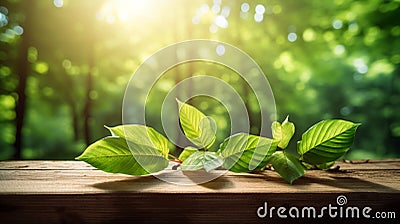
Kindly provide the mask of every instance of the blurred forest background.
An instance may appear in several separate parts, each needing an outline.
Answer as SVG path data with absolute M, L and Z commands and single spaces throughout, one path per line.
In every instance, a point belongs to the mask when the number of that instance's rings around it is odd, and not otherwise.
M 192 39 L 213 39 L 231 44 L 245 51 L 259 64 L 266 75 L 274 92 L 279 120 L 283 120 L 288 113 L 296 126 L 295 140 L 299 140 L 303 132 L 313 124 L 323 119 L 339 118 L 362 123 L 351 151 L 346 157 L 352 159 L 400 157 L 400 0 L 376 0 L 351 1 L 341 0 L 324 1 L 316 0 L 242 0 L 238 1 L 216 0 L 141 0 L 3 0 L 0 4 L 0 159 L 72 159 L 83 151 L 87 145 L 108 134 L 103 125 L 113 126 L 121 123 L 121 110 L 124 91 L 133 72 L 145 59 L 158 50 L 176 42 Z M 188 76 L 207 74 L 219 76 L 234 86 L 244 99 L 251 113 L 252 133 L 257 134 L 259 121 L 258 111 L 254 100 L 245 84 L 231 71 L 219 65 L 183 65 L 169 71 L 172 75 L 161 80 L 157 85 L 157 91 L 165 94 L 176 83 Z M 191 102 L 207 114 L 218 117 L 219 137 L 229 132 L 229 124 L 224 123 L 228 118 L 217 102 L 211 101 L 204 103 L 201 97 Z M 160 124 L 151 120 L 160 104 L 155 97 L 149 104 L 149 122 L 160 132 Z M 290 147 L 296 147 L 293 140 Z

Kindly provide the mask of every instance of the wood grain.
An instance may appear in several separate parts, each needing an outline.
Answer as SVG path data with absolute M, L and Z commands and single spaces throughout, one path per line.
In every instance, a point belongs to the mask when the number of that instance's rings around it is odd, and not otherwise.
M 152 176 L 136 177 L 119 174 L 110 174 L 95 169 L 83 162 L 75 161 L 0 161 L 0 223 L 112 223 L 129 222 L 152 223 L 156 222 L 235 223 L 265 223 L 272 220 L 258 218 L 255 210 L 266 202 L 272 206 L 310 206 L 321 207 L 336 203 L 336 198 L 340 195 L 345 195 L 350 206 L 371 206 L 376 211 L 394 211 L 400 216 L 398 205 L 400 198 L 400 158 L 390 160 L 380 160 L 344 162 L 334 164 L 341 167 L 338 171 L 333 172 L 310 170 L 292 185 L 288 184 L 273 171 L 267 171 L 257 174 L 236 174 L 230 172 L 208 183 L 188 186 L 170 184 Z M 283 221 L 273 216 L 272 221 Z M 352 222 L 365 220 L 348 219 Z M 292 219 L 291 222 L 302 221 Z

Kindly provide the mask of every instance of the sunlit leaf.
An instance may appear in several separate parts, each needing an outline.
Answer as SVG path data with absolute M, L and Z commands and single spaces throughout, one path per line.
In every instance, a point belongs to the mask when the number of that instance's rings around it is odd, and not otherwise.
M 220 156 L 214 152 L 204 151 L 197 151 L 189 156 L 181 165 L 181 169 L 184 171 L 192 171 L 202 169 L 206 170 L 208 172 L 215 169 L 219 167 L 223 164 L 223 160 L 221 156 Z
M 304 175 L 305 171 L 306 173 L 306 168 L 302 165 L 298 159 L 289 153 L 287 153 L 283 151 L 276 151 L 271 157 L 269 161 L 267 162 L 271 163 L 275 171 L 279 173 L 286 181 L 291 184 L 297 179 Z
M 124 138 L 118 137 L 106 137 L 94 143 L 87 148 L 82 155 L 76 158 L 77 160 L 81 160 L 86 162 L 97 168 L 107 172 L 116 173 L 120 173 L 132 175 L 144 175 L 160 171 L 164 169 L 168 166 L 168 161 L 160 152 L 160 151 L 152 147 L 143 145 L 137 145 L 142 148 L 140 153 L 133 154 Z
M 280 141 L 282 140 L 282 130 L 280 122 L 276 121 L 274 121 L 271 126 L 272 131 L 272 135 L 275 140 Z
M 177 100 L 179 107 L 179 116 L 181 125 L 184 132 L 188 139 L 198 146 L 204 148 L 208 148 L 215 142 L 215 138 L 216 126 L 214 120 L 210 117 L 205 116 L 204 114 L 194 107 L 190 105 Z
M 290 141 L 295 131 L 295 127 L 293 123 L 288 121 L 289 116 L 287 116 L 285 120 L 284 120 L 282 124 L 276 121 L 272 123 L 271 128 L 272 126 L 272 130 L 273 138 L 280 141 L 278 145 L 279 148 L 284 149 L 286 148 Z
M 228 138 L 221 144 L 219 152 L 225 160 L 223 167 L 232 171 L 237 172 L 247 172 L 255 170 L 259 170 L 265 167 L 270 156 L 275 152 L 278 142 L 278 141 L 267 138 L 252 135 L 243 133 L 238 133 Z
M 114 127 L 107 127 L 110 131 L 113 136 L 118 136 L 125 139 L 131 143 L 138 145 L 151 147 L 159 150 L 164 157 L 168 159 L 169 147 L 169 142 L 167 138 L 166 138 L 155 130 L 153 128 L 142 125 L 134 124 L 128 125 L 122 125 Z M 134 148 L 136 149 L 131 150 L 138 150 L 138 148 Z
M 87 162 L 97 168 L 108 172 L 129 174 L 134 175 L 143 175 L 159 171 L 167 167 L 168 163 L 167 159 L 169 150 L 168 146 L 169 142 L 165 137 L 153 129 L 142 125 L 132 124 L 133 125 L 128 125 L 112 127 L 107 127 L 110 131 L 112 136 L 100 140 L 90 145 L 78 159 Z
M 179 160 L 184 161 L 191 155 L 194 153 L 199 151 L 199 150 L 193 147 L 189 147 L 191 146 L 187 147 L 183 150 L 179 156 Z
M 298 144 L 298 152 L 301 156 L 301 159 L 306 162 L 314 165 L 334 161 L 344 155 L 350 148 L 353 142 L 355 134 L 357 127 L 361 124 L 356 124 L 348 121 L 340 120 L 325 120 L 316 124 L 306 131 L 302 136 L 302 140 Z

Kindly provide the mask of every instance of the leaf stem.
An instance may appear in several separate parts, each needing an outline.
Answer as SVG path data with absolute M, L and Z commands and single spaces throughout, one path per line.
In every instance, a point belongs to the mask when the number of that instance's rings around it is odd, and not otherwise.
M 182 163 L 182 161 L 178 158 L 171 154 L 168 154 L 169 157 L 173 159 L 172 161 L 180 163 Z

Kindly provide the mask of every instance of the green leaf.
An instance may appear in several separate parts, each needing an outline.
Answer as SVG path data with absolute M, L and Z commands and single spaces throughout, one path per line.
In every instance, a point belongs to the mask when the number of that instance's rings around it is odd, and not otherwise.
M 111 127 L 113 128 L 107 127 L 113 136 L 107 137 L 96 142 L 89 146 L 78 159 L 86 162 L 97 168 L 108 172 L 117 173 L 121 173 L 133 175 L 143 175 L 160 171 L 168 166 L 168 162 L 169 142 L 165 137 L 152 128 L 141 125 L 134 124 L 130 125 Z
M 321 164 L 317 164 L 316 167 L 319 169 L 324 170 L 328 169 L 334 165 L 335 163 L 335 161 L 330 161 L 332 162 L 329 162 Z
M 302 136 L 302 140 L 298 144 L 298 152 L 301 156 L 301 160 L 314 165 L 334 161 L 344 155 L 350 148 L 353 142 L 355 134 L 357 127 L 361 124 L 356 124 L 348 121 L 340 120 L 325 120 L 316 124 L 306 131 Z
M 208 172 L 215 169 L 219 167 L 223 164 L 223 159 L 218 155 L 214 152 L 204 151 L 197 151 L 189 156 L 181 165 L 181 169 L 184 171 L 192 171 L 202 169 L 202 168 Z
M 118 136 L 127 140 L 127 141 L 140 146 L 146 146 L 158 149 L 165 158 L 168 158 L 169 148 L 170 143 L 167 138 L 166 138 L 155 130 L 153 128 L 142 125 L 134 124 L 128 125 L 122 125 L 114 127 L 105 127 L 110 130 L 110 131 L 113 136 Z M 136 150 L 139 148 L 135 148 L 132 150 Z
M 317 169 L 324 170 L 328 169 L 333 165 L 335 164 L 335 161 L 333 161 L 325 163 L 313 165 L 305 162 L 303 160 L 302 162 L 303 166 L 305 166 L 308 170 L 311 169 Z
M 291 184 L 297 179 L 304 175 L 305 171 L 306 173 L 306 168 L 302 165 L 298 159 L 289 153 L 287 153 L 283 151 L 276 151 L 271 157 L 269 161 L 267 162 L 271 163 L 276 172 Z
M 282 139 L 282 132 L 281 123 L 277 121 L 274 121 L 271 126 L 273 139 L 278 140 L 276 141 L 281 141 Z
M 101 170 L 113 173 L 120 173 L 132 175 L 143 175 L 160 171 L 164 169 L 168 166 L 168 160 L 162 155 L 158 149 L 143 145 L 137 145 L 142 148 L 140 153 L 133 155 L 125 139 L 124 138 L 112 136 L 113 137 L 107 137 L 95 142 L 86 149 L 83 154 L 76 158 L 78 160 L 84 161 Z
M 193 147 L 189 146 L 187 147 L 183 150 L 179 156 L 179 160 L 183 161 L 182 162 L 186 160 L 188 157 L 194 153 L 199 151 L 199 150 Z
M 214 120 L 210 117 L 205 116 L 204 114 L 194 107 L 188 104 L 182 102 L 177 99 L 179 107 L 179 116 L 181 125 L 184 132 L 188 139 L 198 146 L 205 148 L 209 148 L 215 141 L 216 126 Z
M 288 121 L 289 116 L 287 116 L 285 120 L 284 120 L 282 124 L 276 121 L 272 123 L 272 130 L 273 138 L 280 141 L 278 145 L 279 148 L 284 149 L 286 148 L 291 139 L 295 132 L 295 127 L 293 123 Z
M 267 138 L 252 135 L 243 133 L 239 133 L 234 135 L 233 135 L 226 139 L 224 141 L 220 146 L 219 152 L 225 161 L 223 167 L 230 170 L 234 172 L 247 172 L 255 170 L 259 170 L 265 167 L 269 158 L 275 151 L 278 144 L 278 141 Z
M 309 164 L 303 161 L 301 161 L 302 165 L 308 170 L 317 168 L 315 167 L 317 166 Z

